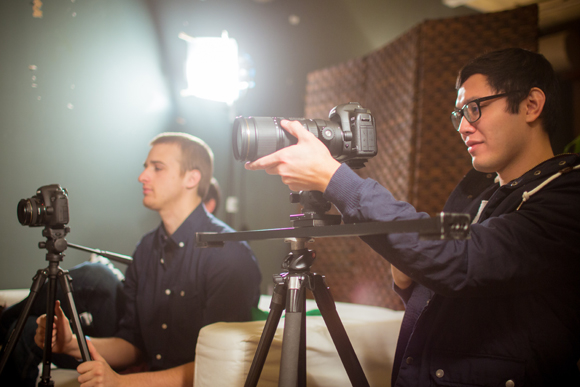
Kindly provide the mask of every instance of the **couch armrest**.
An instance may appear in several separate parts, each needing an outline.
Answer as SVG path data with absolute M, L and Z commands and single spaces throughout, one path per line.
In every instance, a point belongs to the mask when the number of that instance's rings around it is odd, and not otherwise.
M 0 308 L 5 308 L 19 302 L 27 297 L 30 291 L 29 289 L 4 289 L 0 291 Z

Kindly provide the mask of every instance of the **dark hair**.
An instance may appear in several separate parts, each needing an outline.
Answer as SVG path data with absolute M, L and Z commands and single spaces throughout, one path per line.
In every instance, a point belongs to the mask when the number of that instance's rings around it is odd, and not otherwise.
M 201 178 L 198 187 L 198 194 L 202 199 L 206 195 L 213 173 L 213 152 L 203 140 L 190 134 L 179 132 L 167 132 L 157 135 L 150 143 L 151 147 L 158 144 L 176 144 L 180 146 L 181 150 L 181 171 L 182 175 L 191 170 L 199 170 L 201 174 Z
M 212 213 L 216 213 L 219 207 L 221 199 L 221 192 L 219 184 L 217 180 L 213 176 L 212 178 L 206 194 L 203 200 L 204 203 L 212 199 L 216 200 L 215 201 L 215 207 Z
M 460 88 L 467 79 L 473 75 L 477 74 L 486 75 L 488 84 L 497 93 L 513 93 L 507 96 L 508 106 L 508 111 L 514 114 L 519 112 L 519 104 L 527 97 L 530 90 L 534 87 L 541 89 L 546 97 L 545 104 L 540 116 L 545 131 L 551 136 L 560 127 L 561 113 L 559 99 L 560 92 L 558 80 L 550 63 L 543 55 L 520 48 L 509 48 L 487 53 L 476 58 L 461 69 L 456 84 L 456 89 Z

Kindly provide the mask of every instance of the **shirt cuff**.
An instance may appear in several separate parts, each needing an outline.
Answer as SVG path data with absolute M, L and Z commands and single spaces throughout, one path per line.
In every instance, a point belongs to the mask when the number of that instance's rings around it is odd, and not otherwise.
M 360 198 L 360 194 L 359 187 L 364 183 L 364 179 L 360 177 L 351 169 L 347 165 L 343 163 L 337 170 L 332 177 L 324 193 L 324 197 L 335 205 L 341 212 L 347 208 L 357 208 Z

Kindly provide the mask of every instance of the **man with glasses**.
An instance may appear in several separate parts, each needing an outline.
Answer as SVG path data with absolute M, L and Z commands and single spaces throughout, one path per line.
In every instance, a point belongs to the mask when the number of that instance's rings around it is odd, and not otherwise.
M 542 55 L 515 48 L 492 52 L 475 59 L 460 71 L 457 81 L 457 102 L 450 119 L 468 148 L 474 169 L 467 174 L 448 199 L 443 211 L 471 213 L 473 221 L 470 240 L 423 241 L 413 234 L 394 234 L 363 237 L 364 241 L 392 263 L 395 289 L 406 303 L 406 314 L 402 323 L 392 376 L 393 386 L 425 386 L 429 385 L 512 386 L 580 385 L 580 374 L 577 363 L 580 358 L 580 156 L 573 153 L 554 157 L 549 138 L 560 126 L 557 79 L 549 63 Z M 371 179 L 362 179 L 346 166 L 333 159 L 324 145 L 297 122 L 282 121 L 282 126 L 298 139 L 298 143 L 248 164 L 247 169 L 264 169 L 271 174 L 279 174 L 291 190 L 318 190 L 340 210 L 345 223 L 425 218 L 427 214 L 417 212 L 410 204 L 395 200 L 389 191 Z

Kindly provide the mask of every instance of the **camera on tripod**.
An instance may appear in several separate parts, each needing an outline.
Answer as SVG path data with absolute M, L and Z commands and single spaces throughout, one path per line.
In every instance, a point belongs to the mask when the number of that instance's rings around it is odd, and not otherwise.
M 280 121 L 285 119 L 299 121 L 304 127 L 318 138 L 329 150 L 333 158 L 340 162 L 343 162 L 355 169 L 364 167 L 364 163 L 377 154 L 376 131 L 374 118 L 369 110 L 362 107 L 357 101 L 335 106 L 329 113 L 329 120 L 317 119 L 273 117 L 237 117 L 234 122 L 233 133 L 233 152 L 237 161 L 253 161 L 283 148 L 297 143 L 297 139 L 288 133 L 280 127 Z
M 35 196 L 28 199 L 23 199 L 18 203 L 17 212 L 19 222 L 24 226 L 35 227 L 45 226 L 53 228 L 60 228 L 69 222 L 68 192 L 58 184 L 53 184 L 40 187 L 37 191 Z

